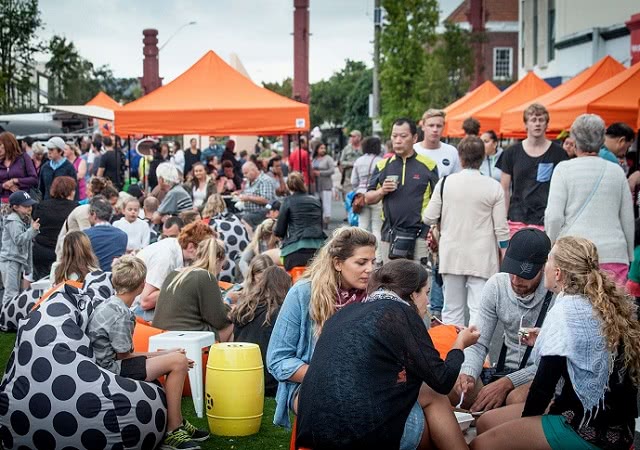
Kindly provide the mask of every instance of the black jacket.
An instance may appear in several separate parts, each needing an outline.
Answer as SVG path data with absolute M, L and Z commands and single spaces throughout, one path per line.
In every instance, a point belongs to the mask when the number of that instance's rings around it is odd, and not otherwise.
M 68 176 L 77 181 L 77 173 L 73 165 L 66 159 L 63 164 L 54 171 L 49 162 L 42 164 L 39 177 L 39 189 L 42 193 L 44 201 L 45 200 L 50 198 L 50 188 L 53 182 L 54 178 L 61 176 Z M 76 188 L 76 201 L 78 198 L 78 191 Z
M 301 193 L 295 193 L 283 200 L 274 232 L 275 235 L 283 239 L 282 244 L 282 248 L 303 239 L 327 239 L 323 230 L 322 211 L 322 207 L 319 199 L 310 195 Z

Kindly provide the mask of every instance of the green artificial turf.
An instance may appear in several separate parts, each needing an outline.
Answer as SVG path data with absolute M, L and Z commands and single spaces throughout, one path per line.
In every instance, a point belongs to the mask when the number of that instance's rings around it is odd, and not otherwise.
M 275 401 L 271 398 L 266 398 L 262 423 L 259 433 L 246 437 L 222 437 L 212 435 L 208 441 L 200 444 L 203 449 L 212 449 L 221 450 L 225 449 L 260 450 L 269 450 L 288 449 L 289 445 L 290 433 L 286 430 L 272 424 L 275 407 Z M 14 346 L 16 334 L 0 332 L 0 367 L 3 375 L 8 358 Z M 190 397 L 184 397 L 182 403 L 183 416 L 198 428 L 208 429 L 206 414 L 202 419 L 197 418 L 194 409 L 193 402 Z

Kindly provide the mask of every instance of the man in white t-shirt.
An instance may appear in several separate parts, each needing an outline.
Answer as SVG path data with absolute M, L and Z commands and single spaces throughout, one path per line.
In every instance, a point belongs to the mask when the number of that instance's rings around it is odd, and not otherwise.
M 438 176 L 441 178 L 460 171 L 461 167 L 457 149 L 453 146 L 440 141 L 444 127 L 445 119 L 445 112 L 441 110 L 429 109 L 423 115 L 421 122 L 421 126 L 424 133 L 424 141 L 414 144 L 414 150 L 419 154 L 429 157 L 437 163 L 438 167 Z
M 434 109 L 429 109 L 422 115 L 421 125 L 424 135 L 423 141 L 414 144 L 414 149 L 417 153 L 428 157 L 437 163 L 438 173 L 439 179 L 462 170 L 457 149 L 453 146 L 440 141 L 444 127 L 445 121 L 445 111 Z M 441 316 L 444 300 L 443 296 L 442 285 L 438 283 L 438 278 L 437 266 L 433 266 L 433 273 L 430 297 L 430 309 L 432 314 L 437 317 Z
M 146 247 L 135 255 L 145 263 L 147 269 L 145 283 L 142 293 L 136 298 L 132 306 L 133 313 L 147 321 L 152 321 L 161 288 L 168 275 L 173 271 L 191 263 L 195 259 L 197 248 L 200 242 L 208 238 L 215 237 L 210 227 L 199 221 L 188 225 L 182 229 L 178 238 L 166 238 Z

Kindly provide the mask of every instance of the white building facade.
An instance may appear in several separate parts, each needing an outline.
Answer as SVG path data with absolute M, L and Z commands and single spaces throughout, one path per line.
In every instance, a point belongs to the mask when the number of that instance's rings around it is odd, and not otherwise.
M 520 78 L 532 70 L 540 77 L 550 81 L 552 85 L 558 84 L 574 76 L 592 65 L 606 55 L 610 55 L 624 65 L 629 67 L 631 60 L 631 34 L 625 23 L 630 20 L 631 16 L 640 12 L 640 2 L 628 0 L 610 0 L 606 1 L 588 0 L 520 0 L 519 15 L 520 28 L 519 37 L 519 47 L 520 53 L 518 73 Z

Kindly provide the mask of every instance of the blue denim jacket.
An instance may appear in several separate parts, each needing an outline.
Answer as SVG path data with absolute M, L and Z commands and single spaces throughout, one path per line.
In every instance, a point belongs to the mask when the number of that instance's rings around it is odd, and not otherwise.
M 274 417 L 274 424 L 289 428 L 291 424 L 289 418 L 289 406 L 293 396 L 299 384 L 288 380 L 301 366 L 309 363 L 315 346 L 314 329 L 314 324 L 309 315 L 309 306 L 311 294 L 311 285 L 309 280 L 301 280 L 290 289 L 281 308 L 272 332 L 266 358 L 268 370 L 279 383 L 276 398 L 276 409 Z

